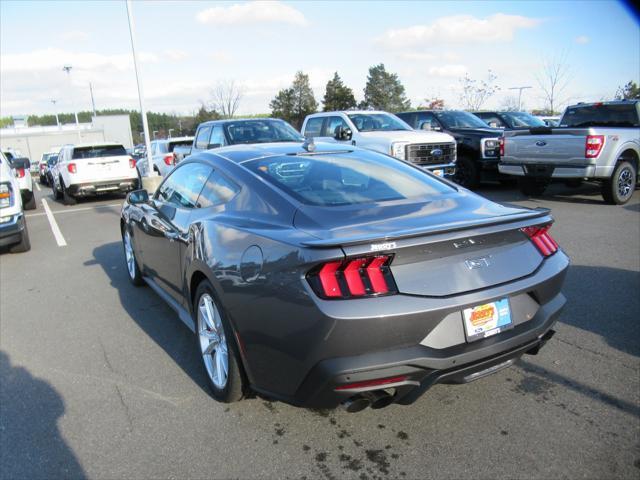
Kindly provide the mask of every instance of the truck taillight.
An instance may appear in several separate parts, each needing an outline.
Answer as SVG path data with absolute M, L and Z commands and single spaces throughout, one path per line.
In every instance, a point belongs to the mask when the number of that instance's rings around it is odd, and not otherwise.
M 601 152 L 605 142 L 605 138 L 604 135 L 589 135 L 586 137 L 585 150 L 585 158 L 597 158 Z
M 531 241 L 536 247 L 543 257 L 548 257 L 556 253 L 559 248 L 558 244 L 551 236 L 549 232 L 551 225 L 546 225 L 544 226 L 534 226 L 522 228 L 521 231 L 527 235 Z
M 499 153 L 500 157 L 503 157 L 505 154 L 505 141 L 504 137 L 500 137 L 499 140 Z
M 6 183 L 2 183 L 0 186 L 0 207 L 8 207 L 12 205 L 12 191 L 10 185 Z
M 132 169 L 136 167 L 136 160 L 132 158 L 129 158 L 129 165 L 131 169 L 132 167 Z
M 164 162 L 167 166 L 171 166 L 175 164 L 175 157 L 173 153 L 172 153 L 164 156 Z
M 75 163 L 69 163 L 67 166 L 67 168 L 68 172 L 73 174 L 77 173 L 77 168 Z
M 17 178 L 23 178 L 25 175 L 25 169 L 23 168 L 16 168 L 16 170 L 15 174 Z
M 397 288 L 389 267 L 393 257 L 389 255 L 352 258 L 345 261 L 333 261 L 325 263 L 316 267 L 307 275 L 307 279 L 314 290 L 321 298 L 334 299 L 360 298 L 370 296 L 377 296 L 397 293 Z

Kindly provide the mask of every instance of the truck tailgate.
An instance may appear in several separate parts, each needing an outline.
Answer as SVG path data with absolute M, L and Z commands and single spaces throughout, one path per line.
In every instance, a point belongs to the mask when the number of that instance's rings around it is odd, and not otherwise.
M 565 129 L 559 128 L 552 130 L 552 134 L 537 134 L 526 132 L 510 132 L 505 135 L 504 155 L 501 162 L 508 163 L 512 161 L 537 163 L 538 162 L 577 163 L 585 163 L 585 145 L 587 133 L 584 129 Z

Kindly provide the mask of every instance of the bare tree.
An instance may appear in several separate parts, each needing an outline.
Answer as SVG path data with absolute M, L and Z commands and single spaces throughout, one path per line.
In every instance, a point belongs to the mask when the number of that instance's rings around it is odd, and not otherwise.
M 518 97 L 514 96 L 505 97 L 501 103 L 501 109 L 504 111 L 519 111 L 524 108 L 524 102 L 519 102 Z
M 563 92 L 566 88 L 570 80 L 571 70 L 570 66 L 566 62 L 566 54 L 558 54 L 560 55 L 546 57 L 543 61 L 542 65 L 542 69 L 537 78 L 538 83 L 543 93 L 543 97 L 550 114 L 555 114 L 561 104 L 567 101 L 561 98 Z
M 475 111 L 480 110 L 484 103 L 501 88 L 495 84 L 497 77 L 490 69 L 488 72 L 486 79 L 482 80 L 473 79 L 467 74 L 462 78 L 460 80 L 462 91 L 460 99 L 464 106 L 468 110 Z
M 211 91 L 211 105 L 215 111 L 219 112 L 222 118 L 232 118 L 238 109 L 244 94 L 244 88 L 240 86 L 233 80 L 219 81 L 216 86 Z

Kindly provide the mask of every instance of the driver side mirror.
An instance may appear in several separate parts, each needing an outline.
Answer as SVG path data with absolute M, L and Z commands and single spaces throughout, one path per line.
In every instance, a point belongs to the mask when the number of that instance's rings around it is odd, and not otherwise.
M 19 157 L 17 158 L 13 158 L 10 162 L 10 164 L 11 168 L 16 169 L 29 169 L 30 167 L 30 160 L 26 157 Z
M 339 141 L 346 141 L 351 140 L 352 136 L 352 132 L 350 128 L 339 125 L 335 129 L 334 134 L 334 138 Z
M 131 205 L 145 204 L 149 202 L 149 196 L 147 190 L 142 189 L 138 190 L 131 191 L 127 196 L 127 200 Z

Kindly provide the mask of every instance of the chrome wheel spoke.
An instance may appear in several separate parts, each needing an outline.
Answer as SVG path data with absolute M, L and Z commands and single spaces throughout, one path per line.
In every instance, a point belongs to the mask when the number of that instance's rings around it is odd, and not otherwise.
M 210 295 L 205 293 L 200 299 L 198 303 L 197 316 L 197 325 L 201 350 L 205 366 L 210 379 L 217 389 L 223 389 L 226 385 L 228 377 L 228 347 L 220 314 L 218 309 L 213 299 Z

